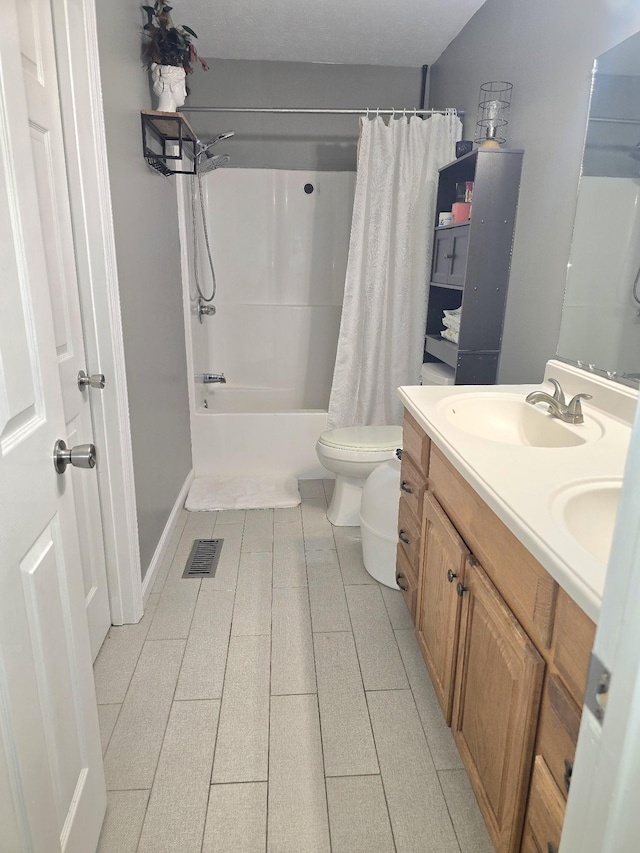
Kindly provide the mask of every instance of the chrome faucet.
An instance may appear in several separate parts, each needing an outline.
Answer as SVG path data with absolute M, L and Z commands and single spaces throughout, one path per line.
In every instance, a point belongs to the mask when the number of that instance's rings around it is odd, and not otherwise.
M 575 424 L 582 424 L 584 420 L 581 403 L 581 399 L 591 399 L 593 395 L 581 393 L 577 394 L 567 403 L 562 389 L 559 382 L 552 378 L 547 379 L 554 387 L 554 393 L 551 395 L 543 391 L 535 391 L 526 396 L 526 402 L 531 403 L 533 405 L 537 403 L 546 403 L 550 414 L 566 423 Z
M 226 384 L 226 379 L 223 372 L 219 374 L 215 373 L 202 373 L 200 374 L 196 374 L 195 381 L 205 384 Z

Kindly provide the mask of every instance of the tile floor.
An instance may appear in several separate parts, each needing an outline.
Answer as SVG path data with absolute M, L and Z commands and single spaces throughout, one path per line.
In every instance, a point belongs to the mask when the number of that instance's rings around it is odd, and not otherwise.
M 401 594 L 378 584 L 363 569 L 358 528 L 332 528 L 325 514 L 331 481 L 301 481 L 302 506 L 293 509 L 182 513 L 140 624 L 111 629 L 94 666 L 108 791 L 108 807 L 99 847 L 100 852 L 203 853 L 392 853 L 482 853 L 493 850 L 449 730 L 444 725 Z M 209 580 L 180 579 L 193 538 L 223 537 L 224 544 L 216 576 Z

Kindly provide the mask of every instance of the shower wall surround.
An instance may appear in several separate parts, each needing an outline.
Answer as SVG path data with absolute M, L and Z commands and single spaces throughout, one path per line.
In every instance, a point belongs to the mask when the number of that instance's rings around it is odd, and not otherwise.
M 342 304 L 355 180 L 355 173 L 257 169 L 218 169 L 203 180 L 212 254 L 217 277 L 216 314 L 200 324 L 193 314 L 193 294 L 189 294 L 190 329 L 193 348 L 193 375 L 225 372 L 226 385 L 192 382 L 192 435 L 195 476 L 245 474 L 278 470 L 300 476 L 322 476 L 315 453 L 315 441 L 324 427 L 333 372 Z M 200 259 L 202 290 L 210 294 L 208 263 L 204 249 Z M 190 230 L 190 204 L 185 221 Z

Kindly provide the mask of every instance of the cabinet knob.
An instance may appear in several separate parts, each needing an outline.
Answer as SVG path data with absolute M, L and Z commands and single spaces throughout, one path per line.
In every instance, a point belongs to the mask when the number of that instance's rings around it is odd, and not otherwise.
M 451 259 L 452 259 L 456 256 L 452 253 L 448 254 L 446 254 L 445 253 L 444 258 L 448 260 Z
M 447 579 L 449 583 L 452 583 L 454 579 L 458 577 L 459 576 L 450 569 L 447 572 Z
M 410 541 L 405 532 L 403 529 L 400 529 L 398 535 L 400 540 L 405 544 L 409 545 Z
M 400 581 L 406 577 L 401 573 L 399 571 L 396 575 L 396 582 L 399 587 L 402 591 L 408 591 L 408 585 L 402 585 L 404 584 Z
M 569 792 L 570 784 L 572 775 L 573 765 L 571 761 L 567 759 L 564 759 L 564 765 L 565 769 L 564 776 L 564 783 L 567 793 Z
M 410 486 L 408 482 L 409 481 L 403 480 L 401 482 L 401 489 L 407 493 L 409 494 L 413 494 L 413 490 Z
M 462 595 L 470 588 L 463 586 L 462 582 L 458 582 L 456 586 L 456 591 L 458 595 L 458 596 L 462 597 Z

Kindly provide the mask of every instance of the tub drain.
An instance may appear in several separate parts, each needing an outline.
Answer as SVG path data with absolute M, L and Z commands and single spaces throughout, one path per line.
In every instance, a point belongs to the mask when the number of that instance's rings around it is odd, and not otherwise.
M 214 577 L 216 571 L 223 543 L 223 539 L 195 539 L 183 572 L 182 578 L 191 578 Z

